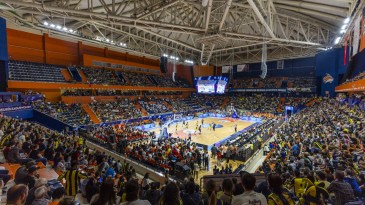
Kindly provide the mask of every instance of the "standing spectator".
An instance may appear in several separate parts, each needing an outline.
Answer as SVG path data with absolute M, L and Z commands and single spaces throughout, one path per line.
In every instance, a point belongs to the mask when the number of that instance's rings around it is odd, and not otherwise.
M 181 205 L 182 203 L 182 202 L 180 198 L 179 189 L 175 182 L 170 182 L 165 188 L 164 192 L 160 200 L 159 205 Z
M 231 153 L 231 147 L 228 147 L 227 151 L 225 155 L 226 159 L 226 163 L 228 164 L 231 156 L 232 151 Z
M 17 205 L 23 205 L 25 202 L 27 198 L 28 192 L 28 188 L 26 185 L 20 184 L 19 185 L 15 185 L 8 190 L 7 193 L 7 199 L 6 204 Z
M 203 156 L 205 170 L 209 171 L 209 155 L 207 151 L 206 151 L 204 155 Z
M 134 180 L 131 180 L 127 182 L 125 187 L 126 197 L 126 201 L 128 201 L 120 204 L 121 205 L 151 205 L 151 203 L 147 200 L 142 200 L 138 199 L 139 192 L 139 188 L 138 181 Z
M 216 157 L 217 153 L 217 148 L 214 143 L 211 149 L 211 152 L 212 156 L 210 156 L 214 159 Z
M 234 197 L 232 201 L 232 205 L 252 204 L 265 205 L 267 205 L 267 201 L 264 195 L 260 193 L 255 192 L 254 189 L 256 183 L 256 179 L 255 178 L 252 174 L 246 173 L 242 176 L 241 180 L 244 188 L 244 193 L 240 195 Z
M 335 201 L 334 205 L 343 205 L 347 202 L 353 200 L 354 200 L 354 192 L 350 184 L 344 181 L 344 175 L 343 171 L 336 171 L 335 174 L 335 181 L 332 181 L 327 190 L 329 191 L 327 192 L 334 193 L 335 195 Z
M 71 196 L 75 197 L 77 193 L 79 186 L 80 180 L 86 178 L 85 174 L 84 176 L 79 170 L 78 172 L 78 164 L 76 163 L 74 163 L 71 168 L 58 177 L 59 182 L 60 181 L 63 179 L 67 180 L 66 181 L 65 187 L 67 196 Z
M 198 180 L 199 170 L 199 166 L 197 162 L 195 160 L 194 165 L 194 176 L 196 180 Z

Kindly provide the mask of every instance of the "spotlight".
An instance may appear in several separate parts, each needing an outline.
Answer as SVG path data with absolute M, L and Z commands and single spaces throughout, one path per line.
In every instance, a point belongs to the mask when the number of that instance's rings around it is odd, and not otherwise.
M 69 30 L 65 27 L 63 27 L 63 30 L 65 31 Z
M 344 21 L 345 24 L 348 24 L 350 20 L 350 18 L 348 16 Z
M 50 27 L 54 28 L 57 27 L 53 24 L 51 24 Z
M 338 44 L 340 41 L 341 37 L 337 37 L 335 41 L 335 44 Z
M 69 29 L 69 32 L 71 33 L 75 32 L 71 29 Z
M 348 25 L 343 25 L 341 28 L 341 30 L 345 30 L 347 26 Z
M 344 29 L 339 32 L 342 34 L 346 32 L 347 31 Z
M 56 28 L 60 30 L 62 27 L 59 25 L 57 25 Z
M 106 42 L 110 42 L 110 40 L 108 39 L 106 39 Z
M 49 25 L 48 22 L 44 22 L 43 25 L 48 26 Z

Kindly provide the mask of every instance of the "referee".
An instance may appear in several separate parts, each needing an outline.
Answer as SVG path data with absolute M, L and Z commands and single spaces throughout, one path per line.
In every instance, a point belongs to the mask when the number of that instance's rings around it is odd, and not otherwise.
M 70 169 L 65 172 L 58 177 L 58 180 L 62 182 L 62 178 L 66 180 L 65 188 L 67 197 L 68 196 L 75 197 L 78 192 L 78 189 L 80 182 L 81 179 L 85 179 L 87 176 L 78 171 L 79 164 L 76 162 L 75 162 Z

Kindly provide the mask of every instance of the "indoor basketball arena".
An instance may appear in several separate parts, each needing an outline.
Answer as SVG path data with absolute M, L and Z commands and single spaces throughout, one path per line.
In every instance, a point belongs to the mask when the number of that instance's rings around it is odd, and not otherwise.
M 17 205 L 265 205 L 365 205 L 365 1 L 361 0 L 0 0 L 0 204 Z

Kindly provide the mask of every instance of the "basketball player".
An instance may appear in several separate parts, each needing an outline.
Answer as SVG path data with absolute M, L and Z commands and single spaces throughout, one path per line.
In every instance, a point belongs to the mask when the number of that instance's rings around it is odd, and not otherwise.
M 202 125 L 200 125 L 199 128 L 199 134 L 201 134 L 202 130 Z
M 237 124 L 235 124 L 234 128 L 235 130 L 235 134 L 237 131 Z
M 186 129 L 188 129 L 188 122 L 186 122 Z
M 213 131 L 215 131 L 216 125 L 217 124 L 213 123 Z
M 204 119 L 202 119 L 201 122 L 201 124 L 204 124 Z
M 212 123 L 209 123 L 209 131 L 213 130 L 212 129 Z
M 178 126 L 178 122 L 176 125 L 176 132 L 177 134 Z

